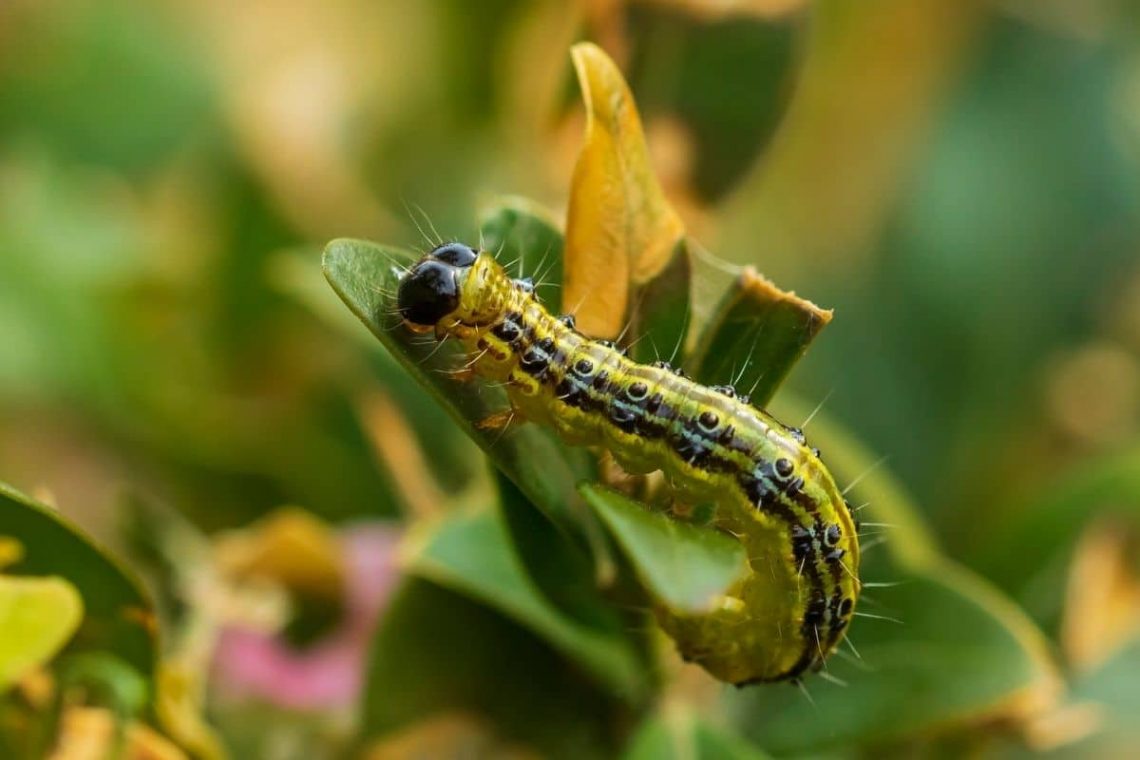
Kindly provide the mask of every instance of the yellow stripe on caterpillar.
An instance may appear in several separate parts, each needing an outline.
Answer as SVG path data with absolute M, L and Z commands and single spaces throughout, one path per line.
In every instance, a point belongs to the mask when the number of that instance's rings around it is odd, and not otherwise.
M 590 339 L 576 331 L 573 316 L 554 317 L 538 302 L 528 281 L 513 280 L 491 255 L 454 242 L 436 248 L 415 264 L 401 280 L 397 299 L 402 318 L 414 330 L 434 330 L 437 340 L 452 336 L 462 343 L 477 374 L 505 384 L 513 409 L 523 418 L 552 428 L 569 444 L 602 446 L 628 473 L 660 472 L 680 503 L 714 503 L 713 524 L 744 544 L 751 571 L 729 589 L 716 609 L 700 614 L 679 614 L 661 606 L 655 611 L 659 623 L 675 640 L 683 658 L 698 663 L 717 678 L 737 685 L 798 678 L 803 672 L 820 668 L 845 635 L 860 591 L 858 537 L 854 515 L 816 451 L 807 446 L 801 431 L 784 425 L 727 386 L 704 386 L 663 362 L 636 364 L 611 342 Z

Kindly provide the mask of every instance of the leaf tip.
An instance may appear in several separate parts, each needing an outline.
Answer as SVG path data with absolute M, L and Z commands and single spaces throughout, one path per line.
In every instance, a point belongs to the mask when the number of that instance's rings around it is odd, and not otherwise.
M 322 271 L 327 279 L 329 279 L 331 271 L 348 243 L 353 242 L 346 238 L 337 238 L 328 242 L 323 249 L 321 257 L 321 263 Z
M 580 42 L 571 47 L 571 57 L 581 89 L 587 116 L 587 135 L 596 118 L 605 124 L 616 124 L 627 114 L 632 113 L 633 120 L 638 121 L 632 93 L 617 63 L 599 46 L 590 42 Z
M 573 63 L 581 74 L 588 65 L 617 66 L 599 45 L 589 41 L 580 41 L 571 46 L 570 52 Z
M 792 306 L 807 316 L 817 332 L 831 322 L 834 313 L 832 309 L 825 309 L 791 291 L 786 291 L 780 288 L 753 267 L 747 265 L 740 274 L 741 287 L 747 297 L 758 302 L 774 303 L 781 302 Z

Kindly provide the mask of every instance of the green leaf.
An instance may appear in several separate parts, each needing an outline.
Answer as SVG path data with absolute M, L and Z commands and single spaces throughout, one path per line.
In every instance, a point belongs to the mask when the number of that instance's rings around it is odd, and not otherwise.
M 324 275 L 343 300 L 403 366 L 451 415 L 459 425 L 532 502 L 559 524 L 583 530 L 582 521 L 588 513 L 575 498 L 574 483 L 594 477 L 595 463 L 585 448 L 564 446 L 550 433 L 535 425 L 514 424 L 503 430 L 484 430 L 475 423 L 508 408 L 505 391 L 478 380 L 458 382 L 448 374 L 464 364 L 448 344 L 439 346 L 404 329 L 394 308 L 400 270 L 415 260 L 414 254 L 362 241 L 338 240 L 329 243 L 324 255 Z
M 568 616 L 546 598 L 526 573 L 512 546 L 501 516 L 485 512 L 452 517 L 412 544 L 407 556 L 409 571 L 496 609 L 535 632 L 570 659 L 581 664 L 596 680 L 618 695 L 634 701 L 644 694 L 646 686 L 641 662 L 630 638 L 626 635 L 618 618 L 602 609 L 595 609 L 594 618 L 601 624 L 592 626 Z
M 832 313 L 790 293 L 782 291 L 750 267 L 742 270 L 733 285 L 724 295 L 703 332 L 692 355 L 685 362 L 686 369 L 699 381 L 708 384 L 734 384 L 741 393 L 750 395 L 754 404 L 764 407 L 814 338 L 830 321 Z
M 77 630 L 83 615 L 83 601 L 73 585 L 58 577 L 32 578 L 0 576 L 0 646 L 0 694 L 28 672 L 52 659 Z
M 706 722 L 697 722 L 693 727 L 693 737 L 697 757 L 712 760 L 763 760 L 767 755 L 738 735 L 726 732 Z M 691 755 L 682 755 L 682 757 L 691 757 Z
M 92 651 L 69 656 L 60 665 L 60 681 L 63 689 L 82 689 L 87 696 L 89 704 L 106 706 L 122 717 L 140 716 L 148 704 L 154 692 L 151 679 L 115 655 L 100 651 Z
M 599 588 L 613 573 L 607 569 L 606 574 L 600 573 L 581 543 L 561 529 L 527 499 L 509 479 L 500 474 L 496 478 L 499 488 L 499 506 L 511 544 L 529 579 L 551 603 L 573 618 L 591 626 L 619 630 L 622 625 L 612 606 L 604 602 L 599 595 Z
M 157 658 L 157 646 L 153 605 L 141 586 L 127 570 L 57 513 L 5 485 L 0 483 L 0 535 L 14 537 L 23 545 L 24 556 L 6 570 L 15 575 L 58 576 L 72 584 L 82 597 L 85 613 L 80 627 L 68 648 L 67 652 L 107 652 L 115 655 L 150 680 L 154 677 Z
M 320 282 L 320 252 L 305 248 L 282 252 L 272 259 L 269 275 L 276 288 L 303 306 L 328 327 L 369 349 L 372 371 L 383 386 L 382 392 L 391 398 L 415 433 L 423 449 L 432 451 L 427 463 L 436 479 L 448 490 L 459 491 L 483 470 L 481 458 L 474 456 L 475 448 L 465 433 L 459 430 L 445 409 L 423 391 L 421 386 L 374 337 L 366 326 L 349 311 L 333 291 Z
M 613 490 L 584 483 L 579 485 L 580 492 L 601 518 L 626 554 L 647 591 L 659 602 L 679 612 L 701 612 L 709 610 L 732 583 L 747 572 L 747 559 L 745 551 L 739 542 L 711 528 L 686 523 L 650 509 Z
M 361 718 L 361 739 L 367 741 L 441 714 L 463 712 L 489 722 L 499 736 L 537 747 L 543 756 L 555 758 L 614 757 L 621 724 L 631 721 L 630 709 L 603 689 L 599 689 L 539 638 L 496 612 L 457 593 L 417 578 L 405 583 L 387 609 L 373 645 Z
M 678 714 L 668 713 L 654 717 L 644 723 L 623 755 L 624 760 L 761 760 L 768 756 L 740 737 L 712 726 L 691 713 L 682 712 Z
M 692 317 L 691 287 L 692 267 L 685 241 L 680 241 L 665 268 L 650 280 L 635 289 L 632 301 L 631 323 L 624 342 L 630 346 L 630 353 L 635 360 L 646 363 L 669 358 L 672 352 L 679 353 L 684 347 Z
M 562 288 L 562 263 L 564 242 L 562 233 L 557 222 L 549 212 L 534 202 L 516 195 L 497 199 L 481 215 L 479 227 L 482 248 L 493 253 L 497 261 L 507 266 L 515 277 L 532 277 L 536 283 L 536 294 L 551 313 L 559 313 L 561 308 Z

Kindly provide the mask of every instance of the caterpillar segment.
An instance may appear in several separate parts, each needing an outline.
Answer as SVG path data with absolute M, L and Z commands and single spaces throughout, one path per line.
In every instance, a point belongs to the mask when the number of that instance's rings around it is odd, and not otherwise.
M 663 362 L 637 364 L 610 341 L 590 339 L 575 330 L 573 316 L 555 317 L 544 309 L 527 281 L 513 280 L 491 255 L 454 242 L 434 249 L 413 266 L 399 283 L 398 306 L 408 327 L 434 331 L 436 338 L 454 337 L 462 343 L 477 374 L 505 384 L 512 407 L 523 419 L 551 427 L 568 444 L 604 447 L 628 473 L 661 472 L 679 504 L 714 504 L 713 525 L 743 543 L 751 570 L 727 592 L 716 609 L 698 614 L 678 614 L 660 605 L 655 612 L 660 625 L 674 639 L 683 658 L 701 665 L 717 679 L 739 685 L 797 679 L 804 673 L 820 669 L 844 637 L 860 592 L 858 539 L 854 515 L 816 451 L 808 447 L 801 431 L 779 422 L 727 386 L 704 386 Z

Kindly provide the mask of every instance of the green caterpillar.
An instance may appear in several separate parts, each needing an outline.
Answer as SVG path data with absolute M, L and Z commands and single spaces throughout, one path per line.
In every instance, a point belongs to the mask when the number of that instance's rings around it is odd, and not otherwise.
M 737 685 L 795 679 L 807 671 L 820 669 L 846 633 L 861 588 L 856 520 L 817 451 L 808 447 L 800 430 L 785 426 L 727 386 L 703 386 L 663 362 L 646 365 L 629 360 L 612 342 L 587 338 L 575 330 L 573 315 L 553 317 L 538 301 L 528 280 L 513 280 L 491 255 L 454 242 L 433 249 L 401 278 L 396 301 L 405 324 L 417 331 L 434 331 L 436 338 L 457 337 L 469 354 L 473 370 L 488 379 L 504 382 L 514 411 L 524 419 L 550 426 L 569 444 L 603 446 L 628 473 L 662 472 L 678 503 L 714 503 L 713 525 L 743 542 L 751 571 L 728 591 L 715 611 L 681 615 L 662 607 L 655 610 L 660 625 L 674 638 L 683 658 L 698 663 L 716 678 Z

